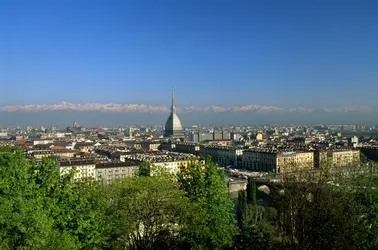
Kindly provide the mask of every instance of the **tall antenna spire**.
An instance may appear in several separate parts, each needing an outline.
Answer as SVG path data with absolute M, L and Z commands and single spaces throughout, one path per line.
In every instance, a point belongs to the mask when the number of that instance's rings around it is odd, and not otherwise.
M 174 113 L 175 111 L 174 95 L 174 88 L 172 85 L 172 100 L 171 113 Z
M 174 107 L 174 87 L 172 87 L 172 104 Z

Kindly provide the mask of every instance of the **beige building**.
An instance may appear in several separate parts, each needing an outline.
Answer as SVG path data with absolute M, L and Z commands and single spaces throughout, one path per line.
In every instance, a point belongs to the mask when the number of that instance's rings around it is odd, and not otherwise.
M 173 160 L 175 159 L 161 162 L 150 162 L 155 166 L 163 167 L 167 169 L 168 169 L 170 173 L 175 174 L 179 173 L 183 167 L 184 168 L 187 167 L 190 163 L 199 161 L 198 159 L 188 158 L 187 159 Z
M 95 171 L 95 176 L 96 180 L 101 181 L 102 181 L 107 184 L 111 184 L 114 180 L 121 179 L 128 177 L 132 177 L 137 169 L 140 162 L 132 161 L 125 161 L 127 162 L 116 163 L 112 163 L 96 164 Z
M 175 144 L 175 147 L 173 148 L 168 144 L 162 144 L 162 148 L 169 150 L 173 150 L 182 153 L 186 153 L 193 154 L 199 156 L 211 156 L 212 160 L 222 166 L 232 165 L 235 166 L 240 165 L 241 157 L 243 153 L 243 149 L 238 148 L 229 146 L 209 145 L 201 145 L 194 143 L 181 143 Z M 227 140 L 222 140 L 225 141 Z
M 30 150 L 25 153 L 26 156 L 37 159 L 41 159 L 43 158 L 55 156 L 62 157 L 72 158 L 80 151 L 64 149 L 60 150 L 61 149 L 57 150 L 53 149 L 54 150 L 47 149 L 49 150 Z
M 186 167 L 190 163 L 194 161 L 199 161 L 199 158 L 197 156 L 190 154 L 178 153 L 170 152 L 166 153 L 158 151 L 160 152 L 139 153 L 125 156 L 125 160 L 126 159 L 142 162 L 145 161 L 151 163 L 152 165 L 159 166 L 167 168 L 170 172 L 175 174 L 180 171 L 181 167 Z
M 84 179 L 87 178 L 94 178 L 95 180 L 95 169 L 96 165 L 94 159 L 89 159 L 85 160 L 68 160 L 59 162 L 60 171 L 61 175 L 65 175 L 69 173 L 73 168 L 75 171 L 74 176 L 74 180 Z
M 186 143 L 179 143 L 175 145 L 175 149 L 177 152 L 193 154 L 197 155 L 199 153 L 200 149 L 200 145 L 195 143 L 191 143 L 190 142 Z
M 277 173 L 288 172 L 292 172 L 300 170 L 311 169 L 315 168 L 314 167 L 314 152 L 285 152 L 277 155 L 277 162 L 276 167 Z
M 75 149 L 77 149 L 81 152 L 86 153 L 94 149 L 95 148 L 95 144 L 93 143 L 79 142 L 75 144 Z
M 349 149 L 351 150 L 345 150 L 333 151 L 332 154 L 332 166 L 335 167 L 340 167 L 344 166 L 355 165 L 360 163 L 360 150 L 355 150 Z
M 343 150 L 319 150 L 315 152 L 315 168 L 334 167 L 339 167 L 348 166 L 359 165 L 360 163 L 360 150 L 352 149 L 347 149 Z
M 72 158 L 77 154 L 80 152 L 76 150 L 62 149 L 57 150 L 53 149 L 52 152 L 53 150 L 53 155 L 56 156 L 61 157 Z
M 148 151 L 157 151 L 159 148 L 161 144 L 160 142 L 144 141 L 142 142 L 135 142 L 134 144 L 134 148 L 137 149 L 142 149 Z
M 277 152 L 265 150 L 251 150 L 244 150 L 242 157 L 242 167 L 246 169 L 254 171 L 271 172 L 275 172 L 279 173 L 296 171 L 302 169 L 309 169 L 313 168 L 314 164 L 314 152 Z
M 26 155 L 36 159 L 40 159 L 53 156 L 53 151 L 51 150 L 31 150 L 27 152 Z

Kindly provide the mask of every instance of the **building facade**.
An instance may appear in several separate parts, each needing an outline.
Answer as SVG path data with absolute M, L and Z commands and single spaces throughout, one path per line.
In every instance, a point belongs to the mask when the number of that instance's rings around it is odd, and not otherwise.
M 135 172 L 138 168 L 139 162 L 131 161 L 125 161 L 127 162 L 115 163 L 110 163 L 96 164 L 95 169 L 95 176 L 96 180 L 101 181 L 107 184 L 111 184 L 114 181 L 122 179 L 128 177 L 132 177 L 135 173 Z
M 277 157 L 276 172 L 278 173 L 293 172 L 300 170 L 309 170 L 314 168 L 314 152 L 310 151 L 312 152 L 286 152 L 278 154 Z
M 89 160 L 68 160 L 60 162 L 59 161 L 59 166 L 61 175 L 65 175 L 70 173 L 70 172 L 73 168 L 75 171 L 73 179 L 76 181 L 80 179 L 91 178 L 96 179 L 95 170 L 96 165 L 95 160 L 91 159 Z
M 358 166 L 360 163 L 360 150 L 356 149 L 347 149 L 345 150 L 317 150 L 314 154 L 315 168 L 326 168 L 335 167 L 354 166 Z

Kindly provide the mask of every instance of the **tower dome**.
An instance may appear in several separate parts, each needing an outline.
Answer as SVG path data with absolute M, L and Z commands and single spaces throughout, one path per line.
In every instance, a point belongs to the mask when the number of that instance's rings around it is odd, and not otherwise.
M 167 137 L 182 137 L 183 135 L 183 131 L 180 119 L 179 118 L 176 113 L 176 110 L 174 102 L 174 89 L 172 89 L 172 103 L 171 108 L 170 115 L 167 120 L 165 126 L 165 132 L 164 136 Z

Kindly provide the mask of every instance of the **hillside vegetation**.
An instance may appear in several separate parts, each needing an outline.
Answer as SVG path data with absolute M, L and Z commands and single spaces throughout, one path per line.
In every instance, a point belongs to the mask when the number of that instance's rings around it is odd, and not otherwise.
M 51 159 L 45 159 L 40 163 L 24 158 L 22 151 L 11 147 L 0 147 L 0 249 L 376 249 L 378 245 L 378 196 L 374 177 L 360 177 L 355 179 L 356 184 L 363 182 L 365 187 L 350 189 L 321 182 L 284 183 L 284 194 L 276 195 L 269 203 L 256 199 L 256 185 L 253 179 L 248 179 L 248 189 L 239 193 L 236 217 L 232 200 L 227 196 L 225 179 L 223 173 L 218 171 L 216 165 L 208 161 L 204 164 L 196 163 L 191 164 L 176 177 L 161 169 L 147 169 L 154 166 L 142 166 L 144 170 L 136 176 L 122 180 L 111 185 L 104 185 L 89 179 L 73 183 L 73 173 L 66 176 L 61 176 L 56 162 Z

